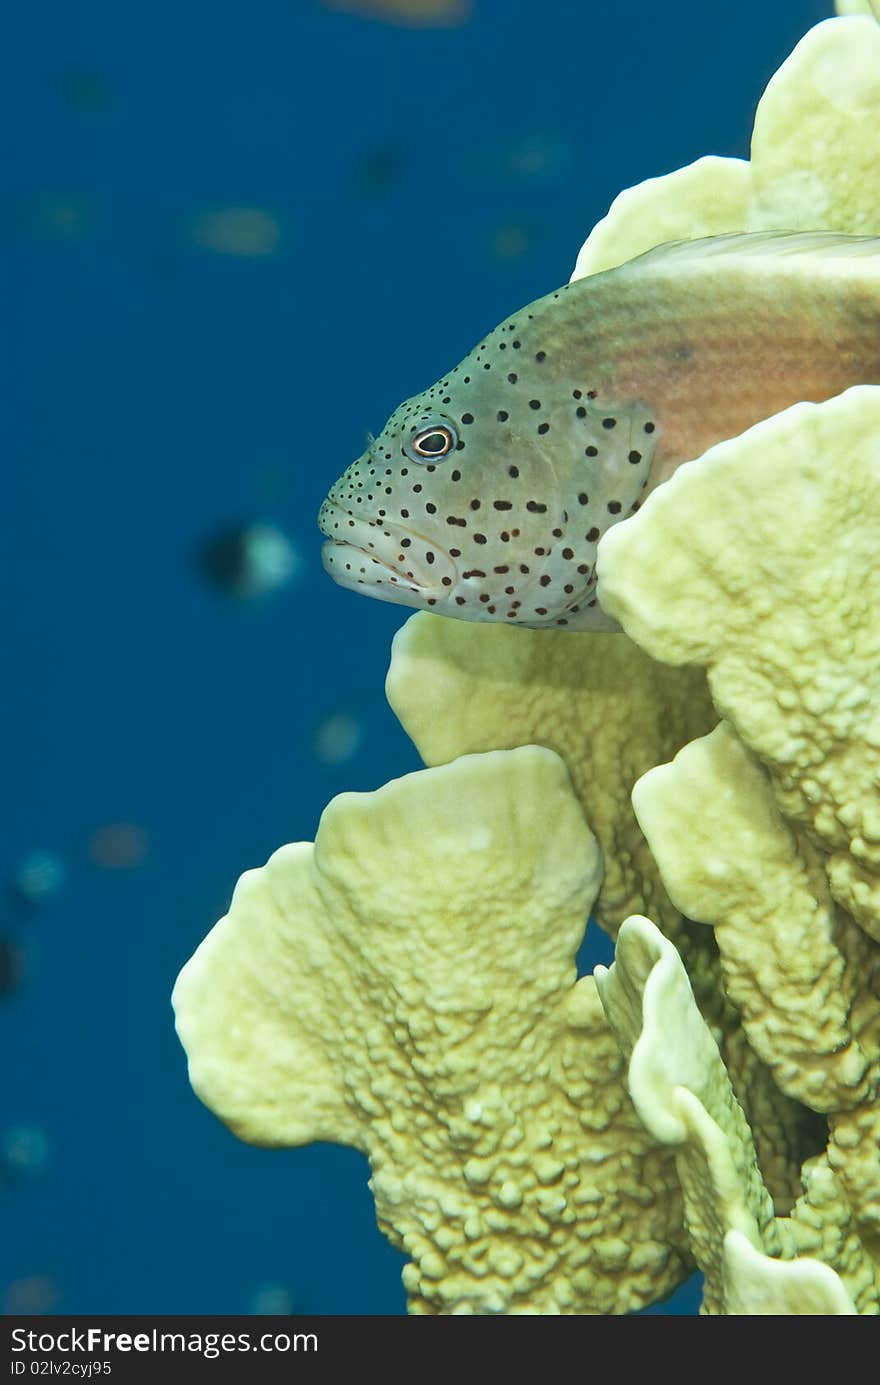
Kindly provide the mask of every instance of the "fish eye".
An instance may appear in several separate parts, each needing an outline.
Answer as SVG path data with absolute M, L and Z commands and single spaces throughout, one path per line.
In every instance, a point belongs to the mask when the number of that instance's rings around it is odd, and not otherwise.
M 442 460 L 454 450 L 457 440 L 455 430 L 447 423 L 432 423 L 417 430 L 411 437 L 406 450 L 411 459 L 420 462 L 428 462 Z

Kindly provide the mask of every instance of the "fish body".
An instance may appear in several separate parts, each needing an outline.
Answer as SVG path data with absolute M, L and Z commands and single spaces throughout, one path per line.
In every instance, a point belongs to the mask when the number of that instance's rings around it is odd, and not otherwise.
M 382 599 L 460 618 L 575 630 L 618 628 L 603 614 L 595 596 L 596 545 L 609 527 L 635 512 L 650 491 L 708 447 L 801 400 L 822 401 L 857 383 L 880 383 L 880 239 L 823 233 L 758 233 L 662 246 L 617 268 L 568 284 L 523 309 L 495 329 L 448 375 L 395 410 L 382 432 L 334 485 L 319 515 L 325 569 L 342 585 Z

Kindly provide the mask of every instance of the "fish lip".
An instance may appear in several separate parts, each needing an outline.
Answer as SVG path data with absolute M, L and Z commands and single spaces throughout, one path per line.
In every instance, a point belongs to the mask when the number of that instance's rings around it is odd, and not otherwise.
M 358 514 L 329 500 L 322 506 L 317 525 L 327 541 L 321 551 L 326 566 L 326 554 L 334 548 L 347 548 L 397 578 L 400 582 L 425 595 L 438 595 L 442 590 L 442 577 L 457 578 L 457 567 L 451 556 L 434 537 L 421 534 L 415 528 L 369 514 Z M 434 564 L 428 574 L 417 550 L 408 556 L 408 566 L 404 568 L 388 557 L 388 544 L 383 545 L 385 552 L 380 551 L 377 544 L 369 546 L 378 534 L 389 534 L 396 548 L 400 538 L 415 539 L 424 544 L 435 554 Z
M 371 564 L 397 579 L 401 589 L 417 590 L 420 595 L 431 595 L 436 588 L 424 584 L 414 576 L 410 576 L 406 571 L 354 543 L 334 538 L 325 540 L 321 550 L 324 569 L 338 582 L 343 581 L 340 572 L 327 561 L 334 552 L 345 550 L 362 558 L 368 559 Z M 358 582 L 353 580 L 352 585 L 362 585 Z

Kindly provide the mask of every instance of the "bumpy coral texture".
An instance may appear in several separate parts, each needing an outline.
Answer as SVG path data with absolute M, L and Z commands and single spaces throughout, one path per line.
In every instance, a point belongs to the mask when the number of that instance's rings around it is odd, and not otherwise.
M 865 386 L 818 406 L 802 404 L 709 451 L 694 468 L 685 467 L 655 494 L 647 523 L 617 526 L 603 545 L 599 568 L 600 597 L 644 648 L 666 662 L 707 666 L 713 701 L 770 769 L 779 807 L 826 853 L 831 892 L 871 935 L 880 939 L 880 629 L 876 617 L 880 587 L 876 537 L 880 520 L 880 387 Z M 711 622 L 701 618 L 703 608 L 714 612 Z
M 640 1119 L 661 1145 L 674 1149 L 684 1202 L 684 1216 L 694 1254 L 705 1278 L 703 1313 L 734 1315 L 850 1315 L 858 1312 L 842 1276 L 810 1251 L 817 1249 L 815 1238 L 794 1219 L 774 1218 L 770 1196 L 761 1179 L 752 1138 L 716 1046 L 695 1005 L 687 976 L 674 948 L 647 919 L 634 915 L 621 926 L 613 967 L 595 969 L 601 1000 L 629 1063 L 629 1087 Z
M 695 918 L 715 928 L 728 993 L 741 1008 L 747 1038 L 771 1068 L 780 1088 L 829 1119 L 828 1150 L 805 1169 L 804 1193 L 793 1208 L 778 1246 L 789 1253 L 806 1250 L 834 1268 L 861 1311 L 876 1312 L 880 1303 L 880 1267 L 874 1250 L 880 1206 L 880 1170 L 876 1123 L 880 1051 L 880 949 L 830 897 L 820 852 L 777 809 L 767 774 L 725 721 L 709 735 L 685 747 L 671 764 L 651 770 L 636 786 L 633 804 L 672 897 Z
M 412 1312 L 619 1313 L 663 1297 L 695 1262 L 705 1274 L 704 1313 L 868 1314 L 880 1312 L 880 960 L 880 597 L 875 535 L 880 527 L 880 389 L 860 388 L 821 406 L 799 405 L 689 464 L 600 543 L 600 597 L 627 633 L 583 636 L 413 617 L 395 640 L 388 698 L 433 770 L 330 804 L 314 844 L 286 848 L 241 881 L 231 908 L 183 971 L 174 998 L 195 1089 L 242 1137 L 271 1144 L 336 1139 L 368 1152 L 380 1226 L 412 1258 L 405 1274 Z M 829 229 L 880 235 L 880 24 L 864 12 L 811 30 L 770 83 L 757 112 L 750 162 L 711 158 L 622 194 L 583 246 L 575 274 L 597 272 L 667 240 L 754 229 Z M 575 984 L 573 959 L 592 901 L 598 919 L 618 941 L 614 967 Z
M 610 530 L 600 547 L 600 598 L 640 648 L 605 635 L 611 658 L 589 636 L 434 629 L 419 616 L 399 635 L 389 682 L 391 701 L 428 760 L 529 737 L 556 746 L 569 762 L 589 820 L 609 858 L 608 881 L 596 913 L 613 933 L 627 909 L 650 914 L 685 955 L 698 1001 L 719 1040 L 738 1098 L 746 1107 L 763 1177 L 792 1221 L 770 1251 L 788 1258 L 807 1250 L 840 1271 L 860 1312 L 878 1310 L 875 1246 L 878 1189 L 876 906 L 878 641 L 875 549 L 880 390 L 862 389 L 820 408 L 802 406 L 684 468 L 633 519 Z M 867 18 L 831 21 L 810 32 L 771 82 L 757 112 L 751 163 L 711 158 L 622 195 L 588 239 L 575 275 L 608 268 L 662 240 L 778 226 L 880 233 L 880 28 Z M 643 757 L 669 758 L 655 730 L 669 743 L 725 714 L 765 764 L 753 767 L 748 794 L 733 750 L 711 794 L 697 796 L 682 770 L 647 826 L 650 775 L 635 787 L 635 802 L 652 854 L 628 817 L 633 765 Z M 715 927 L 726 996 L 743 1028 L 706 1002 L 710 969 L 675 908 Z M 811 1112 L 813 1133 L 830 1123 L 830 1140 L 789 1184 L 793 1158 L 808 1151 Z M 673 863 L 676 852 L 704 882 L 705 900 L 680 889 Z M 713 706 L 707 709 L 701 684 L 671 681 L 706 669 Z M 758 800 L 754 776 L 768 773 L 776 796 Z M 706 1311 L 735 1311 L 723 1296 L 707 1290 Z M 798 869 L 789 860 L 791 833 L 796 835 Z
M 183 970 L 174 997 L 179 1033 L 189 1055 L 191 1080 L 197 1093 L 243 1138 L 266 1144 L 300 1144 L 321 1138 L 352 1145 L 368 1154 L 379 1224 L 412 1258 L 404 1275 L 413 1313 L 619 1313 L 641 1306 L 678 1283 L 690 1267 L 673 1161 L 642 1128 L 626 1091 L 624 1067 L 590 977 L 577 982 L 574 958 L 599 881 L 599 854 L 557 755 L 528 746 L 512 752 L 462 758 L 450 767 L 409 775 L 372 794 L 341 796 L 325 810 L 315 843 L 284 847 L 262 868 L 242 876 L 230 908 Z

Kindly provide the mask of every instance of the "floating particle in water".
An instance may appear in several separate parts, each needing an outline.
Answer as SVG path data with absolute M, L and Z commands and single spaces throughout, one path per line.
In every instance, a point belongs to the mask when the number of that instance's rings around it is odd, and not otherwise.
M 568 188 L 576 174 L 576 162 L 571 145 L 563 135 L 550 131 L 522 133 L 497 139 L 477 141 L 462 150 L 458 164 L 459 175 L 480 186 L 484 197 L 490 185 L 500 185 L 501 189 L 528 188 L 530 196 L 537 189 Z
M 530 234 L 524 226 L 515 224 L 509 224 L 497 228 L 492 237 L 491 248 L 494 258 L 501 261 L 513 261 L 521 258 L 527 254 L 530 248 L 531 242 Z
M 98 225 L 98 215 L 94 202 L 86 195 L 73 192 L 47 191 L 5 209 L 2 218 L 12 225 L 15 234 L 33 239 L 64 243 L 81 242 L 93 234 Z
M 229 595 L 244 599 L 257 597 L 281 588 L 292 581 L 300 566 L 300 557 L 295 547 L 282 531 L 272 524 L 255 523 L 225 529 L 208 538 L 201 546 L 197 554 L 200 571 L 215 588 Z
M 323 0 L 328 8 L 360 15 L 394 24 L 416 27 L 448 27 L 464 23 L 470 18 L 472 10 L 471 0 Z
M 149 852 L 149 839 L 145 830 L 132 823 L 115 823 L 102 826 L 93 833 L 88 848 L 90 857 L 95 864 L 105 870 L 130 869 L 140 864 Z
M 355 187 L 359 193 L 369 196 L 381 196 L 392 190 L 400 181 L 406 169 L 406 155 L 400 147 L 390 144 L 378 145 L 365 153 L 357 164 L 355 170 Z
M 233 206 L 198 212 L 192 217 L 189 227 L 190 238 L 200 248 L 216 254 L 244 258 L 265 258 L 277 253 L 283 238 L 283 229 L 279 218 L 270 211 L 254 207 Z
M 46 850 L 36 850 L 28 853 L 15 869 L 12 880 L 13 893 L 19 902 L 33 908 L 42 907 L 58 894 L 64 885 L 66 873 L 64 863 L 56 854 Z
M 275 1283 L 266 1283 L 256 1287 L 250 1295 L 246 1312 L 255 1315 L 289 1315 L 295 1311 L 295 1297 L 286 1285 Z
M 0 936 L 0 997 L 12 995 L 20 989 L 24 976 L 25 970 L 23 949 L 16 939 L 6 936 Z
M 59 1300 L 60 1296 L 56 1282 L 49 1275 L 35 1275 L 15 1280 L 5 1287 L 2 1300 L 2 1310 L 5 1315 L 14 1316 L 40 1315 L 52 1312 Z
M 105 114 L 111 107 L 115 98 L 112 84 L 106 75 L 97 70 L 85 68 L 69 68 L 60 73 L 57 78 L 57 88 L 60 100 L 65 108 L 72 112 L 89 116 Z
M 40 1127 L 29 1124 L 17 1124 L 6 1129 L 0 1136 L 0 1178 L 6 1186 L 36 1179 L 44 1170 L 49 1160 L 49 1142 L 46 1133 Z
M 515 178 L 544 183 L 559 182 L 569 174 L 572 162 L 570 146 L 561 135 L 550 132 L 524 134 L 509 145 L 501 162 L 502 169 Z
M 359 720 L 352 714 L 345 712 L 339 712 L 325 718 L 315 730 L 312 745 L 314 756 L 325 765 L 335 766 L 345 763 L 355 755 L 363 739 L 363 729 Z

